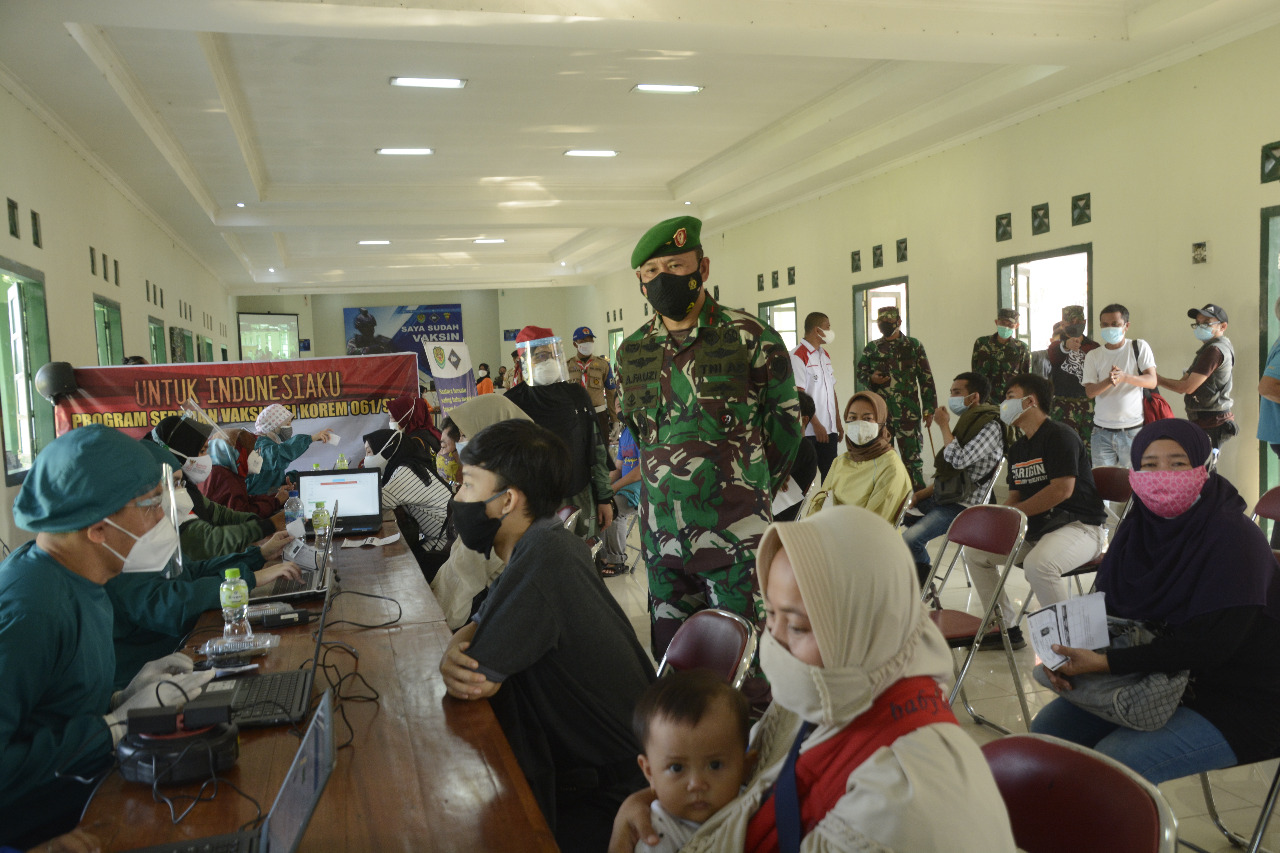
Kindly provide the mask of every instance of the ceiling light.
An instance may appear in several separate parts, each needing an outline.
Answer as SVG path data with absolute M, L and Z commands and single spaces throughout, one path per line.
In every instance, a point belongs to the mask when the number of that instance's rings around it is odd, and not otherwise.
M 235 206 L 239 208 L 243 208 L 245 207 L 245 203 L 241 202 L 237 202 Z
M 426 88 L 459 89 L 464 88 L 467 82 L 465 79 L 447 78 L 392 77 L 389 83 L 394 86 Z
M 275 268 L 268 268 L 268 272 L 271 273 L 275 273 Z
M 633 90 L 642 92 L 653 93 L 678 94 L 692 94 L 702 91 L 702 86 L 686 85 L 648 84 L 637 84 Z
M 424 156 L 434 154 L 433 149 L 429 148 L 378 148 L 374 152 L 381 155 L 416 156 Z
M 391 241 L 387 240 L 360 240 L 357 245 L 389 245 Z
M 614 150 L 599 150 L 577 149 L 572 149 L 565 152 L 565 156 L 582 157 L 614 157 L 618 155 L 618 152 Z
M 480 238 L 473 241 L 476 244 L 498 244 L 505 243 L 505 239 L 501 238 Z
M 562 266 L 562 267 L 566 266 L 566 262 L 562 262 L 564 261 L 560 262 L 560 266 Z
M 692 204 L 691 201 L 685 201 L 684 204 L 686 205 L 690 205 Z

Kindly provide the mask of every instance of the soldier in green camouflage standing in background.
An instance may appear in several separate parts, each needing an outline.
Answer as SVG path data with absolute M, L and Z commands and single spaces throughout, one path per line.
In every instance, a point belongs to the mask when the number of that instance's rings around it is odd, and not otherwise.
M 883 336 L 866 344 L 856 366 L 856 378 L 859 384 L 876 392 L 884 399 L 888 409 L 887 429 L 896 441 L 899 453 L 911 477 L 914 491 L 924 489 L 921 424 L 929 426 L 938 403 L 930 366 L 923 346 L 918 340 L 901 334 L 901 315 L 896 307 L 885 307 L 877 313 L 877 325 Z
M 987 378 L 991 384 L 991 400 L 1003 400 L 1009 384 L 1014 377 L 1031 371 L 1031 355 L 1029 347 L 1016 336 L 1019 320 L 1018 312 L 1014 309 L 1000 308 L 996 321 L 996 333 L 980 337 L 974 343 L 971 358 L 971 370 Z
M 763 625 L 763 610 L 755 568 L 755 555 L 761 536 L 772 519 L 771 498 L 785 482 L 802 438 L 798 401 L 788 350 L 776 332 L 754 316 L 719 305 L 702 286 L 710 271 L 700 246 L 700 220 L 685 215 L 659 223 L 640 238 L 630 262 L 656 315 L 619 345 L 616 358 L 622 400 L 621 413 L 641 452 L 641 540 L 648 571 L 653 658 L 660 660 L 677 628 L 695 611 L 713 606 L 737 613 L 758 627 Z
M 1088 454 L 1094 421 L 1094 400 L 1086 395 L 1083 383 L 1083 367 L 1085 354 L 1101 345 L 1085 336 L 1086 319 L 1083 306 L 1073 305 L 1062 308 L 1062 320 L 1056 337 L 1046 353 L 1051 367 L 1049 377 L 1053 387 L 1053 411 L 1050 418 L 1066 424 L 1079 435 Z

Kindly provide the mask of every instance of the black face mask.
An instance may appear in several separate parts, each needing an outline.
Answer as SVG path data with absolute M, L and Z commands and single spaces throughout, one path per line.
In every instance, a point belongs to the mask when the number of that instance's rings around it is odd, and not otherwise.
M 897 327 L 896 323 L 879 322 L 877 325 L 882 334 L 887 337 L 893 334 Z
M 693 308 L 697 300 L 702 283 L 700 272 L 695 272 L 689 275 L 677 275 L 669 273 L 660 273 L 644 285 L 648 300 L 657 313 L 676 321 L 685 319 Z
M 505 490 L 486 500 L 470 502 L 450 501 L 453 512 L 453 519 L 456 530 L 465 547 L 481 554 L 487 559 L 491 554 L 495 538 L 502 524 L 503 518 L 492 518 L 486 515 L 486 504 L 504 495 Z

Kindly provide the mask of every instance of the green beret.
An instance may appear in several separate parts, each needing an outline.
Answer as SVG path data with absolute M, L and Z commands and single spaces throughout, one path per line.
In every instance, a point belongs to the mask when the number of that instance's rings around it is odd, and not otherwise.
M 37 455 L 14 503 L 13 516 L 18 527 L 35 532 L 66 532 L 84 529 L 117 512 L 134 499 L 160 485 L 162 469 L 154 457 L 136 441 L 118 430 L 97 424 L 91 424 L 73 430 L 57 438 Z
M 631 256 L 631 265 L 634 270 L 651 258 L 681 254 L 701 247 L 700 234 L 702 221 L 692 216 L 680 216 L 663 221 L 649 229 L 638 242 Z

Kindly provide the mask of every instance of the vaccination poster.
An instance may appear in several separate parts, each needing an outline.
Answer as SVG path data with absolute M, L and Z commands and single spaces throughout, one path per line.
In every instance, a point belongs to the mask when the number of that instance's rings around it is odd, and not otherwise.
M 463 338 L 461 304 L 448 305 L 382 306 L 344 308 L 344 325 L 348 356 L 399 352 L 412 353 L 417 357 L 420 384 L 425 386 L 436 374 L 429 351 L 424 349 L 424 344 L 429 341 L 461 342 Z
M 313 434 L 329 427 L 339 438 L 338 446 L 316 443 L 295 464 L 301 468 L 318 461 L 322 468 L 332 468 L 338 453 L 343 453 L 353 467 L 364 458 L 363 435 L 388 426 L 387 403 L 398 396 L 418 394 L 417 357 L 407 352 L 375 356 L 324 358 L 251 362 L 223 362 L 75 368 L 76 391 L 61 398 L 55 409 L 55 425 L 58 435 L 89 423 L 102 423 L 139 438 L 166 416 L 183 413 L 184 405 L 192 401 L 219 426 L 252 429 L 260 410 L 277 402 L 294 413 L 294 434 Z
M 468 348 L 465 343 L 439 340 L 422 342 L 423 349 L 430 361 L 442 415 L 447 415 L 451 409 L 476 395 L 476 385 Z

